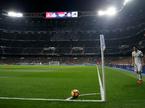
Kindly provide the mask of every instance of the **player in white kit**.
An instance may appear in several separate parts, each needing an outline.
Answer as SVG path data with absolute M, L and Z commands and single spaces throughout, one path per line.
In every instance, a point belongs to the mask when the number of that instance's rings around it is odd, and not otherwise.
M 143 55 L 142 51 L 139 50 L 135 47 L 133 47 L 132 58 L 132 65 L 134 66 L 134 70 L 137 74 L 137 80 L 140 82 L 142 82 L 142 65 L 143 59 Z

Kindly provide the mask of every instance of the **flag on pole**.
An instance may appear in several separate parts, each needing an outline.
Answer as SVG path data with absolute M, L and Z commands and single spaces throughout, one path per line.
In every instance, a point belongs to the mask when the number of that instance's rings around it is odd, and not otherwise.
M 101 34 L 100 37 L 100 45 L 102 50 L 104 51 L 106 48 L 105 44 L 104 35 Z
M 104 62 L 104 52 L 106 48 L 105 44 L 104 35 L 101 34 L 100 37 L 100 43 L 101 51 L 101 55 L 102 69 L 102 83 L 103 87 L 102 100 L 105 101 L 106 101 L 106 88 L 105 79 L 105 75 Z

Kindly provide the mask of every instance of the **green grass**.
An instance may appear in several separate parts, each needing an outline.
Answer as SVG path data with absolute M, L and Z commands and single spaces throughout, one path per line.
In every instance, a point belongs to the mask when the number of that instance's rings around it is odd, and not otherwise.
M 70 96 L 70 91 L 75 88 L 76 88 L 82 93 L 80 94 L 95 92 L 99 92 L 99 84 L 97 75 L 96 68 L 95 66 L 29 66 L 9 65 L 1 65 L 0 68 L 0 97 L 24 97 L 29 98 L 27 97 L 34 98 L 60 98 L 64 99 Z M 107 97 L 107 102 L 105 103 L 83 103 L 63 102 L 59 102 L 37 101 L 33 101 L 11 100 L 0 100 L 0 108 L 34 108 L 32 107 L 39 108 L 75 108 L 73 107 L 82 108 L 89 108 L 87 107 L 94 108 L 94 107 L 103 108 L 144 108 L 145 104 L 145 87 L 144 83 L 142 86 L 137 86 L 136 82 L 136 78 L 135 74 L 125 71 L 109 68 L 105 68 L 106 73 Z M 90 96 L 82 97 L 79 99 L 100 99 L 99 95 L 95 96 Z

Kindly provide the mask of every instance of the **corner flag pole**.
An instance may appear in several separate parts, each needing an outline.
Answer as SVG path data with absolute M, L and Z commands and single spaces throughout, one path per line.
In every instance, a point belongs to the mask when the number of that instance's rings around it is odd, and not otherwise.
M 102 78 L 103 88 L 103 92 L 102 96 L 103 94 L 103 99 L 101 100 L 106 101 L 106 90 L 105 77 L 104 63 L 104 52 L 106 48 L 105 44 L 104 35 L 101 34 L 100 37 L 100 42 L 101 50 L 101 54 L 102 68 Z

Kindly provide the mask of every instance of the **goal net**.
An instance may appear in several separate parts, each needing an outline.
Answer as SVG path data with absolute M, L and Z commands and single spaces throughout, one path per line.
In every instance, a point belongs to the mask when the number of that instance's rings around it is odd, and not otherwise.
M 60 65 L 60 62 L 58 61 L 49 61 L 49 65 Z

